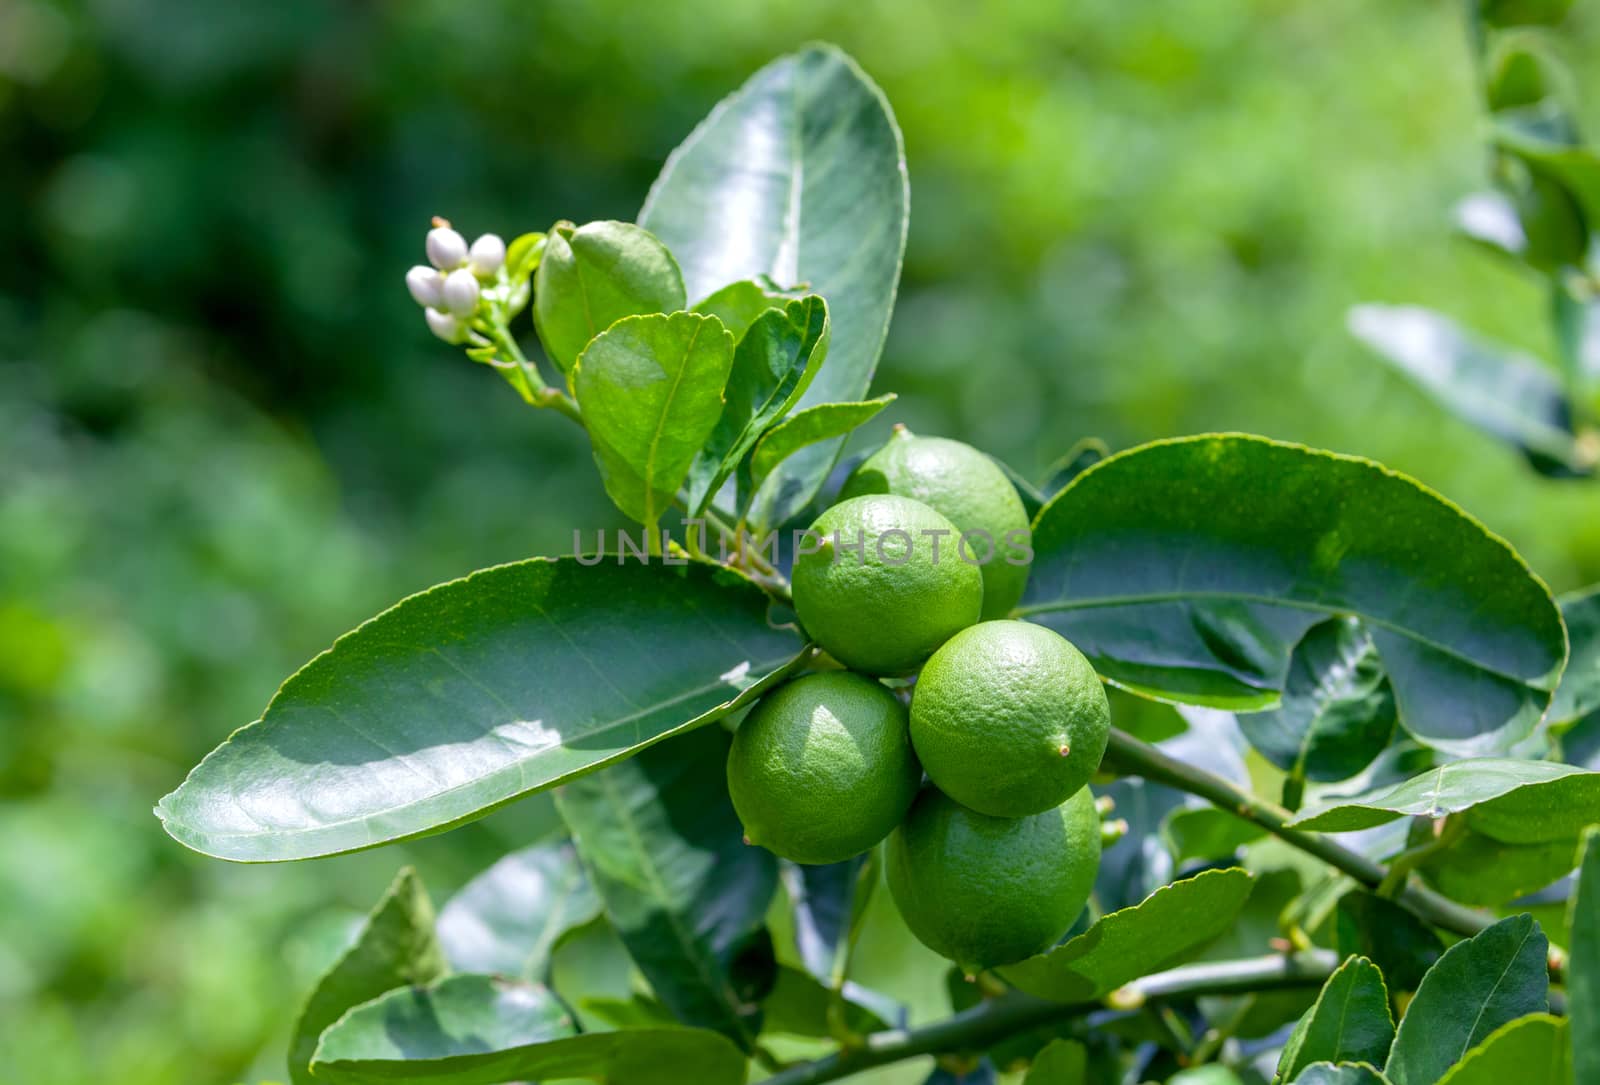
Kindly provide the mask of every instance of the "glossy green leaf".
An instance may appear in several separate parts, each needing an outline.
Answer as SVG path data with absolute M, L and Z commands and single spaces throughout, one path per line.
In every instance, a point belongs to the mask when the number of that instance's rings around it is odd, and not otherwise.
M 1509 844 L 1469 830 L 1442 851 L 1429 857 L 1418 869 L 1427 883 L 1450 898 L 1469 905 L 1498 906 L 1534 892 L 1562 878 L 1577 865 L 1577 839 L 1569 838 L 1537 843 Z
M 449 961 L 456 970 L 543 981 L 547 978 L 551 953 L 565 934 L 600 915 L 600 904 L 569 841 L 558 841 L 529 847 L 509 854 L 461 888 L 439 913 L 438 936 Z
M 1532 917 L 1525 914 L 1503 919 L 1472 937 L 1450 947 L 1424 979 L 1400 1023 L 1383 1073 L 1396 1085 L 1432 1085 L 1471 1050 L 1502 1025 L 1526 1014 L 1546 1012 L 1548 1005 L 1547 939 Z
M 1486 103 L 1492 112 L 1535 105 L 1559 92 L 1563 77 L 1558 71 L 1559 62 L 1532 35 L 1518 35 L 1500 40 L 1490 57 L 1484 91 Z
M 1055 1039 L 1045 1046 L 1032 1061 L 1022 1085 L 1082 1085 L 1086 1081 L 1087 1067 L 1087 1051 L 1081 1043 L 1063 1039 Z
M 1468 810 L 1467 822 L 1475 831 L 1508 843 L 1536 843 L 1575 837 L 1585 826 L 1600 821 L 1600 774 L 1554 762 L 1481 757 L 1448 763 L 1397 784 L 1382 786 L 1347 798 L 1334 798 L 1297 816 L 1290 824 L 1299 829 L 1336 832 L 1369 828 L 1408 815 L 1435 819 Z
M 1256 824 L 1214 807 L 1180 808 L 1169 813 L 1162 823 L 1161 831 L 1171 850 L 1175 861 L 1181 863 L 1193 859 L 1209 860 L 1231 857 L 1240 847 L 1265 835 L 1265 830 Z
M 790 410 L 814 377 L 827 355 L 830 331 L 827 305 L 819 296 L 810 295 L 759 315 L 738 342 L 724 392 L 725 405 L 710 436 L 690 467 L 688 505 L 698 515 L 761 437 Z
M 1568 920 L 1570 948 L 1566 980 L 1568 1015 L 1572 1023 L 1573 1065 L 1576 1080 L 1585 1083 L 1600 1081 L 1600 827 L 1589 829 L 1582 838 L 1580 871 L 1569 903 Z
M 644 1085 L 740 1085 L 745 1079 L 744 1057 L 724 1037 L 702 1029 L 652 1028 L 577 1035 L 566 1009 L 546 988 L 496 977 L 461 974 L 427 987 L 398 989 L 353 1011 L 325 1034 L 314 1061 L 316 1080 L 339 1085 L 369 1085 L 399 1081 L 428 1085 L 493 1085 L 511 1081 L 579 1078 Z
M 1581 473 L 1584 469 L 1572 428 L 1571 409 L 1556 373 L 1533 359 L 1478 340 L 1438 313 L 1412 306 L 1362 305 L 1350 311 L 1348 321 L 1351 332 L 1451 413 L 1483 431 L 1513 445 L 1540 471 L 1559 475 Z
M 570 379 L 587 426 L 608 495 L 626 515 L 652 529 L 670 507 L 694 460 L 713 432 L 723 409 L 723 393 L 734 359 L 734 340 L 717 318 L 686 313 L 628 317 L 609 327 L 589 344 L 578 359 Z
M 554 365 L 568 374 L 589 342 L 621 319 L 636 315 L 677 312 L 687 305 L 683 277 L 670 251 L 648 231 L 629 223 L 602 220 L 577 227 L 564 222 L 551 229 L 535 274 L 533 308 L 538 335 Z
M 1294 1080 L 1293 1085 L 1389 1085 L 1388 1080 L 1373 1066 L 1360 1063 L 1347 1063 L 1337 1064 L 1326 1062 L 1309 1064 Z
M 1381 1064 L 1386 1060 L 1395 1032 L 1388 994 L 1381 972 L 1370 960 L 1362 957 L 1350 957 L 1329 977 L 1312 1008 L 1300 1019 L 1281 1053 L 1275 1081 L 1293 1081 L 1315 1062 Z
M 286 682 L 259 721 L 240 730 L 204 760 L 156 809 L 168 833 L 192 849 L 239 862 L 303 859 L 366 848 L 454 827 L 508 802 L 628 756 L 668 735 L 714 719 L 752 699 L 803 651 L 797 634 L 769 625 L 765 593 L 737 574 L 707 564 L 603 563 L 586 568 L 575 559 L 535 559 L 488 569 L 411 597 L 344 637 Z
M 1344 956 L 1358 954 L 1373 960 L 1381 970 L 1390 988 L 1397 991 L 1415 991 L 1426 973 L 1444 952 L 1444 944 L 1436 932 L 1412 913 L 1395 902 L 1361 889 L 1343 894 L 1334 910 L 1337 951 Z
M 769 852 L 742 843 L 742 828 L 725 789 L 725 762 L 731 739 L 721 728 L 706 728 L 564 787 L 556 794 L 558 809 L 572 830 L 608 917 L 658 998 L 684 1023 L 709 1027 L 736 1039 L 746 1049 L 759 1029 L 759 999 L 773 980 L 770 939 L 761 925 L 777 884 L 776 862 Z
M 743 280 L 726 285 L 698 302 L 691 308 L 694 312 L 718 317 L 736 340 L 742 340 L 746 332 L 759 316 L 772 308 L 783 309 L 789 301 L 801 295 L 793 291 L 782 290 L 770 281 Z
M 844 437 L 871 419 L 898 397 L 891 393 L 866 401 L 822 404 L 797 411 L 763 435 L 754 448 L 751 460 L 750 488 L 759 488 L 778 466 L 801 450 L 822 441 Z M 775 523 L 773 510 L 768 509 L 759 513 L 762 524 Z M 791 501 L 780 492 L 778 504 L 788 506 Z
M 1548 715 L 1549 722 L 1557 725 L 1576 720 L 1600 709 L 1600 585 L 1560 597 L 1560 606 L 1568 631 L 1571 646 L 1569 660 L 1553 699 Z
M 669 157 L 638 218 L 670 247 L 682 266 L 690 298 L 701 298 L 733 282 L 763 275 L 784 286 L 802 284 L 829 301 L 833 333 L 828 363 L 803 397 L 801 406 L 860 400 L 867 391 L 886 335 L 898 284 L 909 215 L 909 191 L 899 131 L 882 93 L 847 55 L 830 46 L 813 45 L 768 64 L 714 110 Z M 784 461 L 766 485 L 780 495 L 762 499 L 777 524 L 807 503 L 825 478 L 841 444 L 837 439 L 816 443 Z
M 1279 708 L 1238 716 L 1238 724 L 1246 739 L 1272 763 L 1294 776 L 1320 782 L 1344 780 L 1359 773 L 1388 745 L 1397 722 L 1394 698 L 1371 639 L 1357 621 L 1340 619 L 1314 625 L 1294 649 Z
M 878 880 L 877 852 L 870 851 L 852 859 L 825 865 L 782 864 L 781 877 L 792 907 L 797 951 L 807 970 L 822 982 L 832 985 L 842 980 L 849 949 Z
M 1176 965 L 1201 951 L 1207 943 L 1229 927 L 1251 892 L 1252 877 L 1240 868 L 1207 871 L 1159 889 L 1137 905 L 1104 916 L 1082 934 L 1045 953 L 998 970 L 1007 981 L 1029 994 L 1062 1002 L 1075 1002 L 1098 998 L 1139 977 Z
M 446 973 L 446 961 L 435 936 L 433 911 L 426 893 L 414 870 L 403 869 L 364 923 L 354 942 L 318 982 L 296 1020 L 291 1037 L 288 1070 L 292 1085 L 314 1085 L 310 1067 L 321 1034 L 349 1010 L 397 987 L 429 983 Z
M 1520 1085 L 1574 1085 L 1572 1049 L 1568 1021 L 1545 1012 L 1522 1017 L 1501 1026 L 1439 1079 L 1439 1085 L 1507 1085 L 1510 1081 Z
M 1548 591 L 1506 543 L 1431 491 L 1372 462 L 1243 435 L 1212 435 L 1153 443 L 1112 456 L 1077 477 L 1035 518 L 1034 562 L 1021 614 L 1056 629 L 1082 650 L 1106 679 L 1160 699 L 1250 711 L 1273 706 L 1285 682 L 1293 645 L 1315 624 L 1342 613 L 1360 617 L 1373 638 L 1395 694 L 1401 723 L 1423 742 L 1458 753 L 1500 749 L 1527 736 L 1547 706 L 1567 650 L 1559 613 Z

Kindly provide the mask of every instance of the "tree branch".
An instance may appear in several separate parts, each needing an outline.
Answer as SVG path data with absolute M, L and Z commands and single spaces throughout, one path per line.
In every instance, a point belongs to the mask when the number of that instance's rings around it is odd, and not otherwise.
M 767 1085 L 822 1085 L 875 1067 L 921 1055 L 982 1049 L 1007 1037 L 1035 1027 L 1079 1017 L 1104 1007 L 1102 1002 L 1057 1003 L 1012 991 L 920 1029 L 879 1031 L 864 1037 L 862 1046 L 787 1068 L 767 1080 Z M 1336 955 L 1322 949 L 1291 956 L 1274 956 L 1187 965 L 1134 980 L 1119 992 L 1119 1004 L 1321 985 L 1337 964 Z

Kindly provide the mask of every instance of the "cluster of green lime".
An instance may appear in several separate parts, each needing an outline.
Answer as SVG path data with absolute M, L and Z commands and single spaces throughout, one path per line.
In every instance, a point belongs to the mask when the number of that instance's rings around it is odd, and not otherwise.
M 906 924 L 924 943 L 971 973 L 1042 952 L 1059 940 L 1086 905 L 1099 863 L 1101 821 L 1087 783 L 1104 753 L 1110 725 L 1108 699 L 1090 664 L 1066 639 L 1041 626 L 1002 618 L 1020 601 L 1028 572 L 1025 562 L 1005 559 L 1026 551 L 1028 519 L 1016 491 L 992 460 L 959 441 L 914 437 L 902 431 L 851 475 L 837 503 L 818 517 L 793 566 L 794 608 L 809 637 L 849 670 L 809 673 L 770 692 L 752 709 L 735 736 L 728 764 L 729 790 L 750 842 L 798 863 L 821 864 L 849 860 L 888 838 L 885 874 Z M 909 676 L 919 671 L 907 707 L 882 678 Z

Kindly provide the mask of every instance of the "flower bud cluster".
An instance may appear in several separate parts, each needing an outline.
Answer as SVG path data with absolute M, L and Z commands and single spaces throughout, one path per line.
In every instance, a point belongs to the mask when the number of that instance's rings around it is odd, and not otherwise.
M 481 235 L 469 245 L 463 236 L 444 219 L 435 218 L 424 243 L 429 264 L 413 266 L 406 274 L 406 285 L 413 299 L 424 308 L 426 321 L 432 333 L 446 342 L 459 343 L 464 340 L 482 301 L 484 286 L 494 282 L 505 263 L 506 245 L 499 236 L 492 233 Z

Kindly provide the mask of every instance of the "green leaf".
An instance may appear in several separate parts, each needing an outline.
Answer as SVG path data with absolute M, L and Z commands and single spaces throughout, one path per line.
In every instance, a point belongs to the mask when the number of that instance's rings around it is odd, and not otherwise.
M 761 437 L 790 410 L 817 373 L 827 354 L 830 332 L 827 304 L 819 296 L 810 295 L 759 315 L 738 342 L 724 394 L 725 404 L 710 437 L 690 467 L 688 507 L 698 515 Z
M 1586 1083 L 1600 1081 L 1600 828 L 1590 828 L 1583 836 L 1580 869 L 1569 905 L 1568 919 L 1570 950 L 1566 979 L 1566 989 L 1569 1019 L 1572 1023 L 1573 1065 L 1576 1081 Z
M 196 851 L 241 862 L 304 859 L 367 848 L 454 827 L 508 802 L 630 755 L 664 737 L 714 719 L 751 701 L 804 652 L 797 634 L 768 624 L 766 595 L 736 573 L 705 564 L 581 564 L 575 559 L 534 559 L 481 571 L 409 598 L 341 639 L 286 682 L 259 721 L 240 730 L 204 760 L 156 809 L 168 833 Z
M 398 989 L 351 1012 L 324 1035 L 314 1066 L 317 1080 L 340 1085 L 370 1085 L 398 1081 L 444 1085 L 489 1085 L 516 1080 L 574 1078 L 656 1085 L 741 1085 L 746 1069 L 741 1053 L 723 1037 L 702 1029 L 654 1028 L 577 1035 L 563 1005 L 544 987 L 487 976 L 464 974 L 451 977 L 429 987 Z
M 1347 893 L 1339 899 L 1335 913 L 1337 951 L 1344 956 L 1358 954 L 1374 961 L 1381 970 L 1391 988 L 1397 991 L 1415 991 L 1426 973 L 1444 952 L 1444 944 L 1436 932 L 1408 910 L 1390 900 L 1362 890 Z
M 843 969 L 850 946 L 878 879 L 877 852 L 870 851 L 852 859 L 825 865 L 782 864 L 781 877 L 793 910 L 797 950 L 807 970 L 822 982 L 832 985 L 843 979 Z
M 1530 170 L 1559 184 L 1575 199 L 1584 219 L 1592 223 L 1600 220 L 1600 159 L 1592 150 L 1574 143 L 1564 118 L 1536 114 L 1530 119 L 1526 115 L 1500 114 L 1492 127 L 1497 147 L 1526 163 Z
M 1078 476 L 1035 518 L 1034 562 L 1021 614 L 1055 628 L 1084 652 L 1104 678 L 1150 697 L 1247 711 L 1273 706 L 1285 683 L 1292 648 L 1315 623 L 1344 613 L 1362 618 L 1390 678 L 1402 725 L 1424 742 L 1457 754 L 1502 748 L 1528 735 L 1548 704 L 1567 650 L 1559 613 L 1548 591 L 1507 544 L 1431 491 L 1372 462 L 1243 435 L 1211 435 L 1150 444 L 1112 456 Z
M 1161 832 L 1178 864 L 1193 859 L 1208 860 L 1232 857 L 1239 847 L 1265 836 L 1265 830 L 1256 824 L 1214 807 L 1178 808 L 1167 815 L 1161 826 Z
M 1488 25 L 1502 27 L 1525 25 L 1553 24 L 1561 21 L 1572 6 L 1572 0 L 1478 0 L 1477 6 L 1480 18 Z
M 1082 934 L 1045 953 L 999 970 L 1004 979 L 1031 995 L 1063 1002 L 1077 1002 L 1098 998 L 1142 976 L 1176 965 L 1202 950 L 1207 943 L 1228 928 L 1250 894 L 1252 877 L 1240 868 L 1207 871 L 1157 890 L 1138 905 L 1105 915 Z
M 783 309 L 788 302 L 799 295 L 792 291 L 781 290 L 769 281 L 742 280 L 727 285 L 699 301 L 691 308 L 694 312 L 718 317 L 736 340 L 741 340 L 755 320 L 770 309 Z
M 1318 1062 L 1307 1066 L 1294 1081 L 1294 1085 L 1389 1085 L 1387 1078 L 1371 1065 L 1359 1063 L 1349 1063 L 1335 1064 L 1327 1062 Z
M 629 223 L 602 220 L 579 227 L 560 222 L 550 231 L 534 279 L 534 321 L 547 354 L 562 373 L 570 373 L 583 350 L 594 338 L 626 316 L 677 312 L 687 305 L 683 277 L 670 251 L 648 231 Z
M 875 416 L 898 397 L 891 393 L 866 401 L 823 404 L 799 410 L 765 433 L 755 446 L 751 459 L 750 488 L 757 489 L 779 465 L 802 449 L 824 441 L 845 436 Z M 760 513 L 760 523 L 767 524 L 778 522 L 770 509 Z M 787 506 L 793 503 L 780 493 L 780 504 Z
M 1042 1049 L 1032 1062 L 1022 1085 L 1082 1085 L 1086 1081 L 1087 1067 L 1087 1051 L 1081 1043 L 1063 1039 L 1055 1039 Z
M 573 782 L 556 793 L 557 807 L 572 830 L 608 917 L 659 999 L 684 1023 L 714 1028 L 749 1048 L 759 1027 L 759 999 L 773 980 L 770 940 L 761 925 L 777 884 L 776 863 L 770 852 L 743 844 L 742 828 L 726 792 L 725 763 L 731 739 L 721 728 L 706 728 L 609 769 Z
M 1451 947 L 1425 977 L 1401 1021 L 1383 1073 L 1396 1085 L 1433 1085 L 1472 1048 L 1505 1023 L 1527 1014 L 1545 1012 L 1548 1004 L 1547 939 L 1531 916 L 1524 914 L 1501 920 L 1478 934 Z
M 1381 971 L 1364 957 L 1350 957 L 1329 977 L 1312 1007 L 1297 1023 L 1280 1056 L 1275 1081 L 1294 1081 L 1312 1062 L 1381 1064 L 1386 1058 L 1396 1032 Z
M 1426 309 L 1409 306 L 1363 305 L 1352 308 L 1347 321 L 1351 332 L 1446 409 L 1473 426 L 1518 448 L 1535 468 L 1546 474 L 1569 475 L 1587 473 L 1573 431 L 1570 406 L 1556 374 L 1535 360 L 1474 338 L 1446 317 Z
M 461 888 L 440 912 L 437 934 L 454 969 L 466 972 L 491 973 L 538 981 L 546 981 L 552 952 L 566 933 L 598 917 L 601 905 L 586 877 L 571 842 L 561 841 L 532 846 L 509 854 Z
M 909 214 L 909 191 L 899 130 L 883 95 L 851 59 L 833 46 L 813 45 L 768 64 L 714 110 L 669 157 L 638 218 L 670 247 L 682 265 L 690 298 L 701 298 L 733 282 L 764 275 L 785 285 L 802 284 L 829 301 L 833 333 L 828 363 L 801 400 L 801 407 L 862 399 L 869 387 L 889 323 L 899 279 Z M 804 505 L 823 482 L 840 448 L 837 439 L 814 444 L 784 462 L 767 484 L 782 496 L 762 499 L 776 524 Z
M 1521 261 L 1527 252 L 1528 239 L 1517 214 L 1517 210 L 1508 197 L 1497 191 L 1485 191 L 1471 194 L 1459 201 L 1454 209 L 1455 226 L 1465 238 L 1484 247 L 1497 255 Z
M 1569 660 L 1553 699 L 1548 715 L 1549 722 L 1556 725 L 1571 722 L 1600 709 L 1600 586 L 1593 586 L 1561 597 L 1559 602 L 1571 645 Z
M 712 433 L 723 410 L 723 392 L 734 359 L 734 340 L 717 318 L 681 312 L 624 318 L 604 331 L 585 348 L 571 373 L 574 393 L 583 413 L 608 495 L 625 514 L 653 530 L 687 478 L 693 461 Z
M 1546 1013 L 1536 1013 L 1516 1019 L 1498 1028 L 1439 1079 L 1439 1085 L 1505 1085 L 1509 1081 L 1521 1085 L 1573 1085 L 1574 1073 L 1568 1021 Z
M 834 1035 L 835 1024 L 830 1018 L 830 1007 L 836 1003 L 842 1012 L 842 1024 L 852 1032 L 861 1035 L 889 1028 L 888 1024 L 868 1007 L 859 1004 L 845 996 L 838 996 L 808 972 L 780 964 L 773 989 L 763 1001 L 765 1031 L 808 1037 L 827 1038 Z
M 1273 764 L 1297 777 L 1323 782 L 1344 780 L 1364 770 L 1389 743 L 1396 725 L 1395 700 L 1371 639 L 1358 621 L 1338 619 L 1313 626 L 1294 649 L 1279 708 L 1265 712 L 1239 715 L 1238 723 L 1247 740 Z
M 1469 830 L 1443 850 L 1430 856 L 1418 869 L 1427 882 L 1446 896 L 1466 904 L 1488 906 L 1501 905 L 1547 886 L 1569 873 L 1577 864 L 1577 839 L 1571 838 L 1528 844 L 1508 844 Z
M 321 1034 L 347 1011 L 397 987 L 428 983 L 446 973 L 446 961 L 435 936 L 433 911 L 426 892 L 412 868 L 402 869 L 363 925 L 354 942 L 318 982 L 296 1020 L 291 1037 L 288 1069 L 292 1085 L 314 1085 L 310 1065 Z
M 1506 843 L 1536 843 L 1575 837 L 1588 823 L 1600 822 L 1600 774 L 1554 762 L 1481 757 L 1448 763 L 1397 784 L 1382 786 L 1354 796 L 1330 799 L 1320 806 L 1303 812 L 1288 824 L 1296 828 L 1329 833 L 1370 828 L 1407 815 L 1438 819 L 1465 810 L 1470 828 Z

